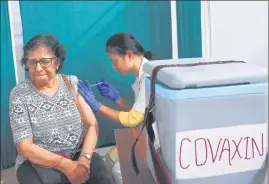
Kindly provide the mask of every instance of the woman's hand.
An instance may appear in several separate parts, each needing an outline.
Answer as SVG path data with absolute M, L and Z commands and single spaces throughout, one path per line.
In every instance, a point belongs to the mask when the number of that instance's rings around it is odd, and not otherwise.
M 79 156 L 81 157 L 77 160 L 80 164 L 82 164 L 86 167 L 87 167 L 89 173 L 90 171 L 90 161 L 84 157 L 83 157 Z
M 98 81 L 96 81 L 97 87 L 99 91 L 102 96 L 113 101 L 114 102 L 115 102 L 120 98 L 120 94 L 119 91 L 114 88 L 111 84 L 106 81 L 105 81 L 102 79 Z
M 89 178 L 89 168 L 83 164 L 78 161 L 73 161 L 68 159 L 64 159 L 60 164 L 61 169 L 60 170 L 68 177 L 69 181 L 73 184 L 81 184 L 86 182 Z

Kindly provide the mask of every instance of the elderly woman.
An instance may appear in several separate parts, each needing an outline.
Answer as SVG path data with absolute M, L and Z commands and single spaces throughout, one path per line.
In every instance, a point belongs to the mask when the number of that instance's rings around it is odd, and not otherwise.
M 21 63 L 24 67 L 30 73 L 30 77 L 21 82 L 13 88 L 10 97 L 10 121 L 13 134 L 13 138 L 18 151 L 18 156 L 16 160 L 17 177 L 20 184 L 63 183 L 73 183 L 77 184 L 84 183 L 104 184 L 113 183 L 112 179 L 102 159 L 98 154 L 94 152 L 98 137 L 98 130 L 97 121 L 91 109 L 81 96 L 76 92 L 78 79 L 76 76 L 65 76 L 58 73 L 63 66 L 65 58 L 65 49 L 53 36 L 47 35 L 37 35 L 30 40 L 23 48 L 23 56 Z M 71 93 L 72 88 L 76 93 Z

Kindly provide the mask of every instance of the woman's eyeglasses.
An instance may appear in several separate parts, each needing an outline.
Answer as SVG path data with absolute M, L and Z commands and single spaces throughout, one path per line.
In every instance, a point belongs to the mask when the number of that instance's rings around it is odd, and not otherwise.
M 117 65 L 117 61 L 113 61 L 112 59 L 112 65 L 116 66 Z
M 47 68 L 51 66 L 52 62 L 52 60 L 56 57 L 51 57 L 53 58 L 42 58 L 38 60 L 33 59 L 29 59 L 28 58 L 27 63 L 26 65 L 27 69 L 35 69 L 37 65 L 38 62 L 42 67 L 43 68 Z

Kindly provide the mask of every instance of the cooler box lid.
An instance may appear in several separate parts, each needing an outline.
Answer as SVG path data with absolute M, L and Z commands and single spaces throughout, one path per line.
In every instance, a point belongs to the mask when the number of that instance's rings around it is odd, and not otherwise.
M 226 64 L 222 64 L 204 65 L 188 67 L 174 67 L 164 68 L 159 71 L 157 76 L 157 80 L 170 87 L 176 89 L 205 87 L 220 86 L 240 84 L 245 84 L 266 83 L 268 79 L 268 73 L 267 69 L 259 66 L 252 63 L 228 63 Z M 156 66 L 163 65 L 179 64 L 183 64 L 203 62 L 228 61 L 228 60 L 205 59 L 203 58 L 190 58 L 186 59 L 178 59 L 160 60 L 150 61 L 145 63 L 143 67 L 143 71 L 151 76 L 153 70 Z

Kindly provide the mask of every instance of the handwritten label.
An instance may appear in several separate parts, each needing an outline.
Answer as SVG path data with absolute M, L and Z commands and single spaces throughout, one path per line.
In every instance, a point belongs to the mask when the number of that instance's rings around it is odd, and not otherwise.
M 186 179 L 216 176 L 226 174 L 255 170 L 261 168 L 267 153 L 267 123 L 262 124 L 242 125 L 229 127 L 210 129 L 196 130 L 192 131 L 180 132 L 176 134 L 176 179 Z

